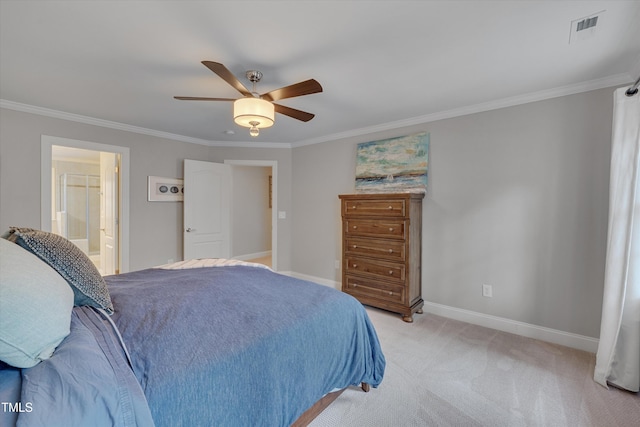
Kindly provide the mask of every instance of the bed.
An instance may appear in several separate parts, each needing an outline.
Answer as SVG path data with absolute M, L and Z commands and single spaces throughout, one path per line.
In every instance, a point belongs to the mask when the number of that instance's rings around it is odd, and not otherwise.
M 0 336 L 0 344 L 23 339 L 26 331 L 40 331 L 56 322 L 41 322 L 37 329 L 7 314 L 17 310 L 13 287 L 37 287 L 36 297 L 29 295 L 30 301 L 42 296 L 42 283 L 48 290 L 53 282 L 45 267 L 54 269 L 73 292 L 73 302 L 70 307 L 67 299 L 46 295 L 43 302 L 29 302 L 39 314 L 54 307 L 63 307 L 62 333 L 48 333 L 62 339 L 53 348 L 51 343 L 14 357 L 22 343 L 14 344 L 8 350 L 0 345 L 0 418 L 0 425 L 46 426 L 274 426 L 307 425 L 319 411 L 348 386 L 378 387 L 384 375 L 385 360 L 374 328 L 361 304 L 350 296 L 327 287 L 275 273 L 264 266 L 233 261 L 207 260 L 184 262 L 104 278 L 104 289 L 93 271 L 90 277 L 96 284 L 76 279 L 93 268 L 79 255 L 59 257 L 59 252 L 75 251 L 61 237 L 35 230 L 14 228 L 1 239 L 0 306 L 0 335 L 8 331 L 16 337 Z

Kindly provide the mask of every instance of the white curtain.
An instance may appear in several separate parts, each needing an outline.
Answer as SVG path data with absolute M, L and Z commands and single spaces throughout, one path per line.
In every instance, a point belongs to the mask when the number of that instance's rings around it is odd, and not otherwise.
M 608 383 L 632 391 L 638 391 L 640 386 L 640 191 L 639 172 L 640 150 L 640 95 L 626 96 L 626 88 L 620 88 L 614 94 L 614 110 L 613 121 L 608 234 L 604 291 L 600 337 L 594 374 L 594 380 L 606 387 Z

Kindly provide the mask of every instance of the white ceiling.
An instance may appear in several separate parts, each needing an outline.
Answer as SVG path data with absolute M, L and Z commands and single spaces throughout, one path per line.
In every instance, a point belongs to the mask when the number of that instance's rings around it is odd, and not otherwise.
M 310 144 L 492 108 L 634 81 L 640 74 L 640 1 L 192 1 L 0 1 L 0 97 L 2 106 L 206 144 L 245 145 Z M 316 117 L 307 124 L 278 114 L 275 125 L 253 140 L 246 129 L 233 124 L 231 103 L 177 101 L 172 96 L 240 97 L 239 93 L 200 63 L 203 59 L 223 63 L 250 88 L 244 77 L 245 70 L 258 69 L 265 75 L 257 90 L 262 93 L 314 77 L 325 88 L 323 93 L 279 101 L 284 105 L 314 113 Z M 569 45 L 571 21 L 603 11 L 592 38 Z

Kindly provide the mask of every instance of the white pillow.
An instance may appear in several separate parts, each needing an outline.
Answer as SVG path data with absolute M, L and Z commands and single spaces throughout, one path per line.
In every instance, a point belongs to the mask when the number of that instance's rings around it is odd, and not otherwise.
M 21 368 L 31 367 L 50 357 L 55 349 L 70 332 L 71 313 L 74 301 L 74 292 L 62 276 L 33 254 L 16 244 L 0 237 L 0 360 L 10 365 Z

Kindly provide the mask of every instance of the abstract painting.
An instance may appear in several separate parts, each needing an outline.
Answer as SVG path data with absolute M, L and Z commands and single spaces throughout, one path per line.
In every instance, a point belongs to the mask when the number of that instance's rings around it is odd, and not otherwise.
M 356 181 L 356 192 L 426 192 L 428 172 L 428 156 L 430 137 L 429 132 L 357 144 Z

